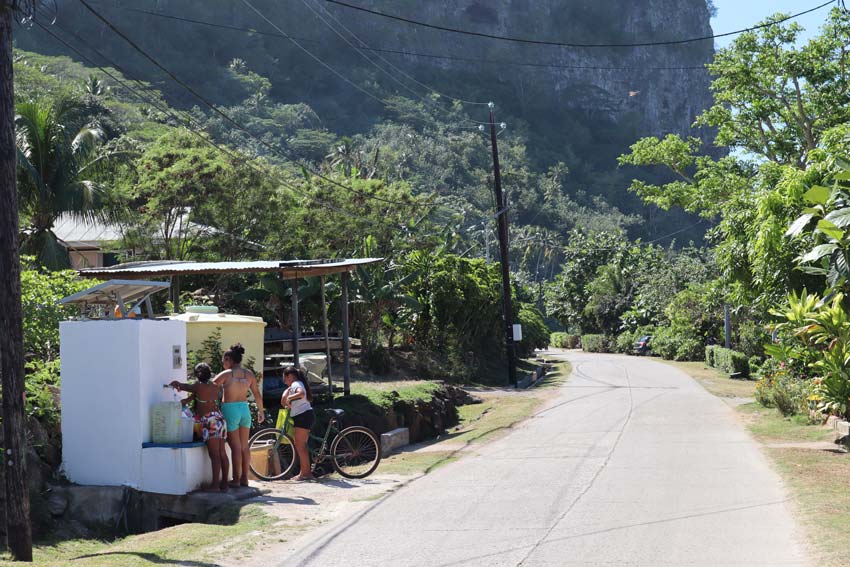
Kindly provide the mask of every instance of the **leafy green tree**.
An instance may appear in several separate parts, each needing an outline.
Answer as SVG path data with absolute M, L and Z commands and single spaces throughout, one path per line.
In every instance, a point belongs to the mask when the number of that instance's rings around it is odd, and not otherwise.
M 797 24 L 775 25 L 742 34 L 730 47 L 719 50 L 710 69 L 715 78 L 712 85 L 716 104 L 699 117 L 696 124 L 717 129 L 716 144 L 739 152 L 718 159 L 705 152 L 698 139 L 669 135 L 664 138 L 645 138 L 632 145 L 630 153 L 619 157 L 621 165 L 666 167 L 677 179 L 662 186 L 635 180 L 631 187 L 644 201 L 666 208 L 677 206 L 706 218 L 721 217 L 712 237 L 717 244 L 717 262 L 732 299 L 739 304 L 754 304 L 763 314 L 791 289 L 801 289 L 812 281 L 808 275 L 792 269 L 804 243 L 795 240 L 790 247 L 783 237 L 786 228 L 798 215 L 806 185 L 815 181 L 822 173 L 808 171 L 812 164 L 824 161 L 818 154 L 850 116 L 850 93 L 844 68 L 844 52 L 850 36 L 850 16 L 835 8 L 818 36 L 798 48 L 795 42 L 801 30 Z
M 36 264 L 33 257 L 24 257 L 21 275 L 24 340 L 24 351 L 28 357 L 48 361 L 58 358 L 59 350 L 59 322 L 78 313 L 75 307 L 60 306 L 57 302 L 63 298 L 90 287 L 90 282 L 83 280 L 73 270 L 49 271 Z
M 570 235 L 569 242 L 563 252 L 565 258 L 561 272 L 548 287 L 545 298 L 547 314 L 557 320 L 566 328 L 584 333 L 598 330 L 598 323 L 593 320 L 593 315 L 585 310 L 593 293 L 589 287 L 591 283 L 597 276 L 599 270 L 627 251 L 630 245 L 622 233 L 592 233 L 588 235 L 574 230 Z

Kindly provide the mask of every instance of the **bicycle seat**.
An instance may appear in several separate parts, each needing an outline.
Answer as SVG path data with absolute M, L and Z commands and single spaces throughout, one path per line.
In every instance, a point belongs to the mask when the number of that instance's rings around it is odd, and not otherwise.
M 345 412 L 341 409 L 330 408 L 325 410 L 326 414 L 336 418 L 340 419 L 344 416 Z

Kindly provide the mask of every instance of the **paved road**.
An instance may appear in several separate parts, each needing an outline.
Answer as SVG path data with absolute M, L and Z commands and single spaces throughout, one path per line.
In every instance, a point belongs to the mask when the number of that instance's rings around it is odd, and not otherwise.
M 285 565 L 378 565 L 467 566 L 472 565 L 649 566 L 807 566 L 781 482 L 735 418 L 734 411 L 675 368 L 648 359 L 570 353 L 575 372 L 550 405 L 507 436 L 408 485 L 353 518 L 334 527 L 286 561 Z

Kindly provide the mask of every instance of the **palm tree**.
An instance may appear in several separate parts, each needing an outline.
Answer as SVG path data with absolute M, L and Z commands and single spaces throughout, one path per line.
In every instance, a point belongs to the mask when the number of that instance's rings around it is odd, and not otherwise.
M 21 211 L 28 222 L 22 236 L 21 248 L 23 253 L 35 255 L 40 263 L 51 270 L 70 267 L 67 250 L 62 247 L 52 229 L 58 217 L 63 214 L 70 214 L 81 219 L 110 218 L 115 216 L 108 211 L 109 197 L 107 189 L 90 178 L 96 169 L 115 153 L 100 152 L 103 133 L 99 128 L 84 126 L 71 135 L 80 107 L 78 103 L 65 99 L 54 101 L 40 100 L 20 103 L 15 106 L 16 141 L 19 169 L 19 198 Z

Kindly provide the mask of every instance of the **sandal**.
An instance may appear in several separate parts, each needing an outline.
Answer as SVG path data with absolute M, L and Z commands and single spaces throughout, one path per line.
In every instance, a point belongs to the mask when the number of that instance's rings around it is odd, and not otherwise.
M 290 480 L 298 482 L 309 481 L 315 481 L 316 479 L 315 475 L 303 476 L 299 474 L 291 478 Z

